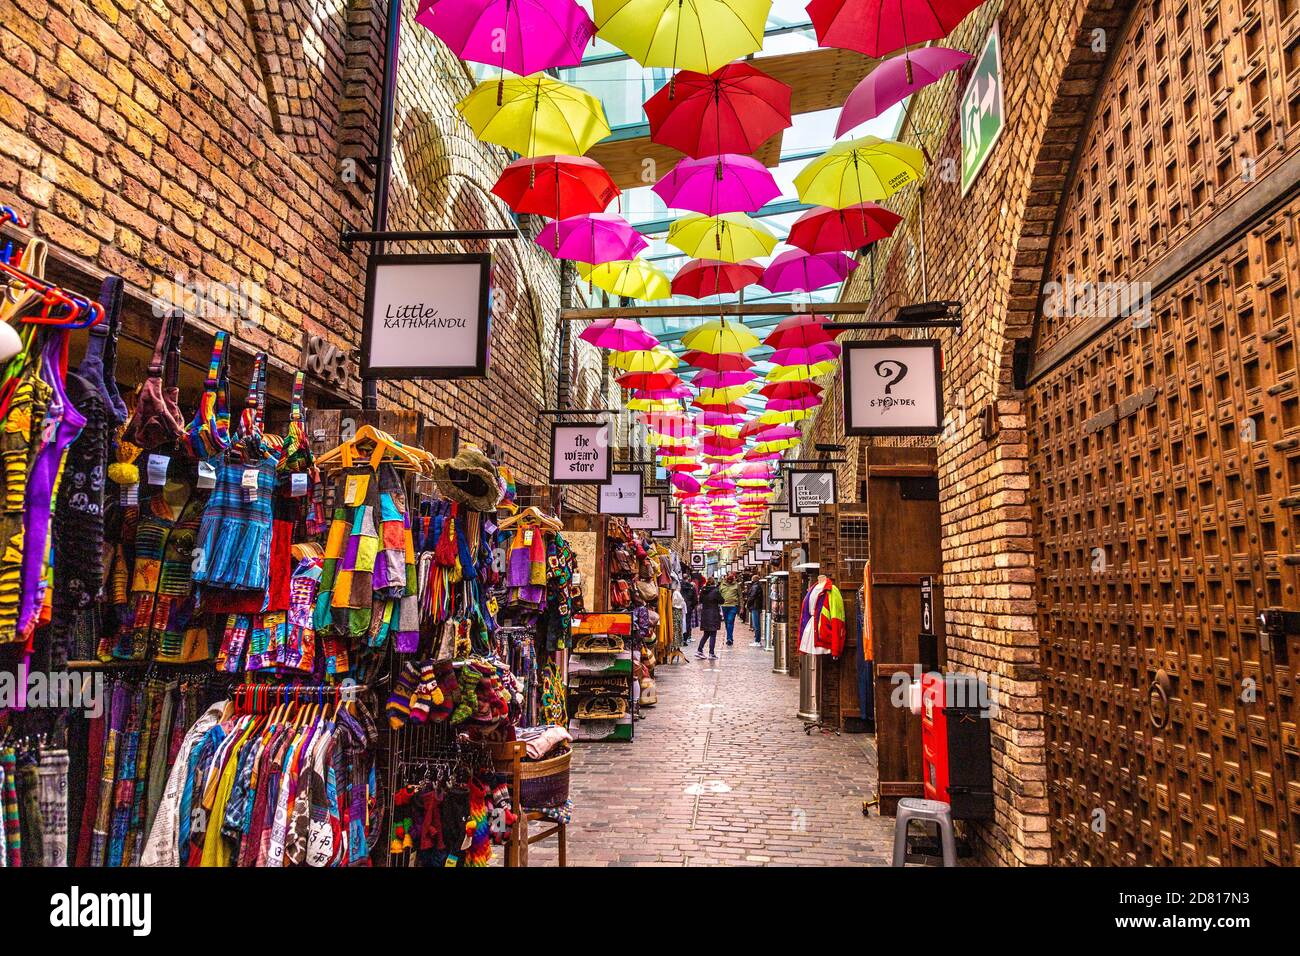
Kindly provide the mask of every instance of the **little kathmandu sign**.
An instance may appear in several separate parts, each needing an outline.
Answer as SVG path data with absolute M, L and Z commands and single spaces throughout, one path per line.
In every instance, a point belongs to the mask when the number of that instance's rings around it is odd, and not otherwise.
M 485 376 L 487 370 L 490 317 L 490 285 L 491 257 L 486 254 L 458 254 L 450 255 L 378 255 L 370 257 L 362 340 L 362 377 L 389 379 L 444 379 Z

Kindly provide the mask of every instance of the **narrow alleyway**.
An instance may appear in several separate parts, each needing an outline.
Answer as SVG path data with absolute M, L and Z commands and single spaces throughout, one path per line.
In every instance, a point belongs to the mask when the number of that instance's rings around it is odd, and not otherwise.
M 751 646 L 752 631 L 737 622 L 735 647 L 726 648 L 720 639 L 717 662 L 692 661 L 657 667 L 658 703 L 637 726 L 633 744 L 578 744 L 572 770 L 573 822 L 568 833 L 570 866 L 635 865 L 688 866 L 715 865 L 888 865 L 894 821 L 862 817 L 861 802 L 871 795 L 875 774 L 875 748 L 870 735 L 806 735 L 797 716 L 798 681 L 771 673 L 771 653 Z M 555 864 L 553 840 L 532 848 L 532 866 Z

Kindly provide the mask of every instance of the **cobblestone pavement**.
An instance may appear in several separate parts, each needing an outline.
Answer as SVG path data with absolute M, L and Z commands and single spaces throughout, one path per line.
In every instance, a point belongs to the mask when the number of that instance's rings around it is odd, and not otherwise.
M 761 866 L 889 865 L 894 820 L 861 816 L 861 802 L 874 794 L 876 755 L 871 735 L 806 735 L 797 716 L 798 681 L 771 672 L 771 653 L 751 646 L 752 632 L 737 621 L 735 646 L 727 648 L 720 636 L 717 663 L 692 660 L 657 668 L 658 705 L 647 709 L 631 744 L 577 744 L 572 771 L 573 821 L 569 828 L 568 861 L 570 866 Z M 531 866 L 555 864 L 553 839 L 531 847 Z

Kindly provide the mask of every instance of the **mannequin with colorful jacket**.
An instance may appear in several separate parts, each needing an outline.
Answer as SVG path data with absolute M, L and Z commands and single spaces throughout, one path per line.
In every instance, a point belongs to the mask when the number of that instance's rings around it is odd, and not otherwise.
M 829 654 L 837 658 L 842 654 L 847 635 L 845 615 L 842 594 L 827 575 L 821 574 L 806 594 L 801 609 L 799 652 L 806 654 Z

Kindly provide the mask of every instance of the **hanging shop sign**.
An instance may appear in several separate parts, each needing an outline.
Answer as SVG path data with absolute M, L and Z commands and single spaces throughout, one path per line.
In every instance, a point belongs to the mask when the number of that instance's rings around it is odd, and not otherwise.
M 761 529 L 758 547 L 759 556 L 764 560 L 770 559 L 778 554 L 781 549 L 779 544 L 772 536 L 769 529 Z
M 836 479 L 835 472 L 826 470 L 808 470 L 793 469 L 789 472 L 790 498 L 790 513 L 796 517 L 815 516 L 819 513 L 822 505 L 836 503 Z
M 707 553 L 702 551 L 692 551 L 690 555 L 690 566 L 693 570 L 702 571 L 707 565 Z
M 846 342 L 843 357 L 843 402 L 846 434 L 854 436 L 879 435 L 933 435 L 941 432 L 943 415 L 941 346 L 937 340 Z M 797 515 L 805 513 L 792 508 Z
M 611 482 L 611 450 L 609 440 L 609 426 L 601 423 L 556 423 L 552 424 L 551 465 L 551 484 L 594 484 L 605 485 Z
M 960 115 L 962 154 L 962 193 L 964 197 L 979 174 L 1001 135 L 1005 124 L 1005 115 L 999 26 L 995 22 L 960 101 Z
M 490 299 L 491 257 L 487 254 L 425 254 L 417 255 L 372 255 L 369 262 L 363 328 L 361 369 L 363 377 L 381 379 L 447 379 L 484 376 L 487 372 L 491 306 Z
M 623 516 L 639 515 L 642 511 L 643 477 L 640 472 L 617 472 L 612 475 L 609 483 L 601 486 L 599 490 L 598 510 L 600 514 Z
M 652 531 L 652 537 L 657 538 L 669 539 L 677 537 L 678 521 L 678 517 L 677 512 L 665 509 L 662 518 L 660 527 Z
M 802 540 L 802 524 L 801 519 L 787 511 L 781 511 L 771 510 L 769 514 L 769 537 L 774 542 L 792 542 Z
M 664 501 L 662 497 L 651 495 L 643 496 L 643 506 L 641 514 L 627 518 L 628 527 L 635 530 L 648 530 L 652 532 L 660 528 L 663 522 Z

